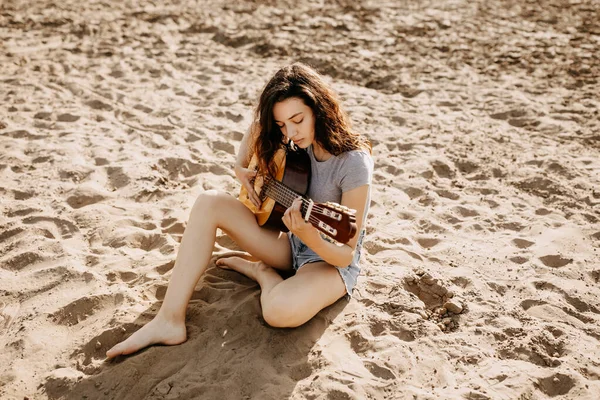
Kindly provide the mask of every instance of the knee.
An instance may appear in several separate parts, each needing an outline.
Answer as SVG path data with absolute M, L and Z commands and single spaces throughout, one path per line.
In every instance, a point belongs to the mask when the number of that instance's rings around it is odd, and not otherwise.
M 294 328 L 302 324 L 295 321 L 293 307 L 290 307 L 284 302 L 269 302 L 262 305 L 263 318 L 268 325 L 275 328 Z
M 218 208 L 219 204 L 223 204 L 224 200 L 229 196 L 225 193 L 214 190 L 208 190 L 200 193 L 196 199 L 192 209 L 192 213 L 200 213 L 200 215 L 206 215 L 214 213 Z

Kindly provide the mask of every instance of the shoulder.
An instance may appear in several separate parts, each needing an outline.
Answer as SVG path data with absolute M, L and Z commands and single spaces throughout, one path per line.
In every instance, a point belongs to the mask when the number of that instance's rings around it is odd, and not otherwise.
M 342 153 L 337 157 L 342 161 L 345 168 L 365 168 L 372 171 L 374 163 L 371 155 L 368 151 L 361 149 L 357 150 L 353 150 Z
M 363 185 L 370 184 L 373 174 L 374 163 L 371 156 L 368 151 L 362 150 L 353 150 L 342 153 L 337 157 L 340 161 L 338 174 L 340 181 L 340 186 L 343 193 Z

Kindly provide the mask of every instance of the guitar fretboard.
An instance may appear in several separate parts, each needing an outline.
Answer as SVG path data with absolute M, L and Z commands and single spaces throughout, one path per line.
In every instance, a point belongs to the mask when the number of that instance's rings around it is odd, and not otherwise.
M 294 191 L 282 183 L 274 179 L 270 179 L 263 187 L 264 192 L 265 190 L 266 195 L 282 205 L 286 208 L 290 207 L 295 199 L 301 195 Z M 307 205 L 304 200 L 301 209 L 301 213 L 303 218 L 307 209 Z

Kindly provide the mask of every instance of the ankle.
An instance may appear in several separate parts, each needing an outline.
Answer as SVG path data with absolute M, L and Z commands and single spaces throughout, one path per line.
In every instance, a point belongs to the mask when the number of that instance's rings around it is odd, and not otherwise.
M 162 321 L 171 325 L 185 325 L 185 312 L 178 312 L 166 309 L 162 306 L 161 308 L 155 317 L 155 319 Z

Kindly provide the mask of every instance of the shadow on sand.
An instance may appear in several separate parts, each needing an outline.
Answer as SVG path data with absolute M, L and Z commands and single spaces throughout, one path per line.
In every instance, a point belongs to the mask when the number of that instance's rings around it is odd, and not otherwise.
M 159 309 L 159 301 L 146 310 L 132 323 L 117 326 L 99 334 L 71 355 L 77 369 L 85 374 L 83 379 L 73 382 L 47 380 L 45 390 L 49 398 L 86 399 L 224 399 L 281 399 L 288 398 L 299 381 L 311 375 L 312 367 L 311 361 L 319 358 L 310 356 L 314 346 L 334 318 L 344 309 L 348 301 L 344 298 L 325 309 L 303 326 L 292 329 L 281 329 L 269 327 L 262 318 L 259 301 L 260 291 L 257 284 L 236 272 L 223 270 L 214 265 L 215 258 L 197 288 L 188 307 L 186 321 L 188 341 L 178 346 L 153 346 L 129 356 L 119 357 L 110 361 L 103 361 L 106 350 L 127 337 L 151 319 Z M 162 301 L 166 287 L 158 287 L 157 298 Z

